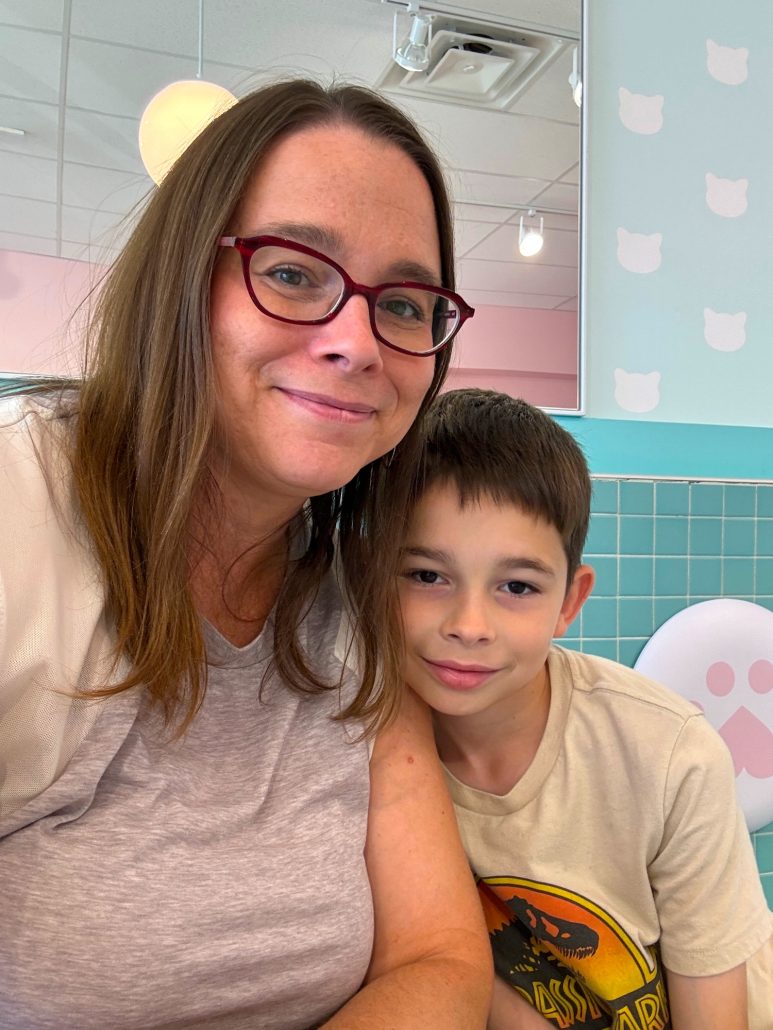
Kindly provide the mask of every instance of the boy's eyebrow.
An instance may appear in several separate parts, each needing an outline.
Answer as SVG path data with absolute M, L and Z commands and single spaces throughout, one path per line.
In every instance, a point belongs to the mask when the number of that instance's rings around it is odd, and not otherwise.
M 520 556 L 506 556 L 499 559 L 496 566 L 504 571 L 515 569 L 521 570 L 526 569 L 537 572 L 549 577 L 555 577 L 556 573 L 552 567 L 537 559 Z
M 404 547 L 402 551 L 403 555 L 420 558 L 447 564 L 451 563 L 451 556 L 447 553 L 441 550 L 419 546 L 411 546 L 409 547 Z
M 536 559 L 523 556 L 503 556 L 496 561 L 496 567 L 504 572 L 516 570 L 530 570 L 551 578 L 555 578 L 556 572 L 552 567 Z M 410 546 L 403 548 L 403 555 L 429 560 L 448 565 L 452 563 L 452 558 L 447 552 L 437 549 L 421 546 Z

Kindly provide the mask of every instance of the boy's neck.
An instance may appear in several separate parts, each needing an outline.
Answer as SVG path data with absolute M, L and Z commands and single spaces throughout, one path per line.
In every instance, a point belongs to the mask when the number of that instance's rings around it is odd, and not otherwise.
M 435 736 L 440 757 L 451 773 L 462 782 L 476 789 L 498 795 L 506 795 L 519 782 L 533 761 L 543 737 L 549 714 L 551 692 L 547 661 L 542 674 L 525 687 L 515 692 L 504 701 L 474 715 L 452 716 L 434 712 Z

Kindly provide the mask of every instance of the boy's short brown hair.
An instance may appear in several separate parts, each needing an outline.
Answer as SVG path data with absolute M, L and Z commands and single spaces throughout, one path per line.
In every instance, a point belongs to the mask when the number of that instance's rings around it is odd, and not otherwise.
M 509 503 L 553 525 L 560 534 L 568 564 L 568 583 L 580 564 L 590 516 L 591 483 L 586 459 L 575 439 L 546 413 L 522 400 L 492 390 L 460 389 L 444 393 L 434 400 L 423 421 L 421 457 L 414 482 L 412 504 L 416 503 L 426 490 L 437 483 L 454 482 L 463 506 L 487 497 L 499 504 Z

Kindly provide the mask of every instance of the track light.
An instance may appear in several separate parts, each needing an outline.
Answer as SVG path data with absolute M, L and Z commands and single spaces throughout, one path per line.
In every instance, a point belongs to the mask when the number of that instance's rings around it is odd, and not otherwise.
M 544 225 L 544 217 L 540 216 L 538 230 L 535 225 L 529 226 L 524 226 L 524 215 L 521 213 L 519 227 L 518 248 L 522 256 L 526 257 L 530 257 L 534 256 L 540 252 L 544 243 L 543 229 Z M 527 218 L 536 218 L 536 211 L 532 208 L 527 213 Z
M 408 71 L 417 72 L 424 72 L 429 67 L 429 44 L 431 37 L 431 17 L 421 14 L 417 3 L 409 3 L 407 11 L 411 19 L 411 27 L 407 38 L 401 46 L 397 46 L 397 21 L 398 15 L 396 11 L 393 23 L 393 58 L 395 62 Z
M 580 76 L 578 47 L 573 48 L 573 60 L 572 71 L 568 79 L 574 101 L 578 108 L 582 106 L 582 100 L 583 84 Z
M 142 115 L 139 128 L 139 145 L 140 155 L 147 172 L 159 185 L 172 165 L 199 133 L 213 120 L 236 102 L 236 97 L 223 87 L 202 79 L 203 51 L 203 0 L 199 0 L 198 68 L 196 79 L 176 81 L 163 88 L 152 97 Z

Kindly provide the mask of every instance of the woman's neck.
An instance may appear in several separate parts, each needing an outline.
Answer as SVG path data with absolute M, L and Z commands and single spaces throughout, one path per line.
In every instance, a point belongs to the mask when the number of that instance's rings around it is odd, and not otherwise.
M 191 568 L 191 588 L 196 609 L 228 640 L 236 646 L 244 646 L 257 636 L 276 600 L 286 572 L 291 524 L 298 513 L 297 505 L 276 505 L 270 511 L 265 504 L 250 506 L 244 497 L 233 499 L 218 491 L 215 498 L 203 498 L 195 505 L 190 534 L 189 557 Z

